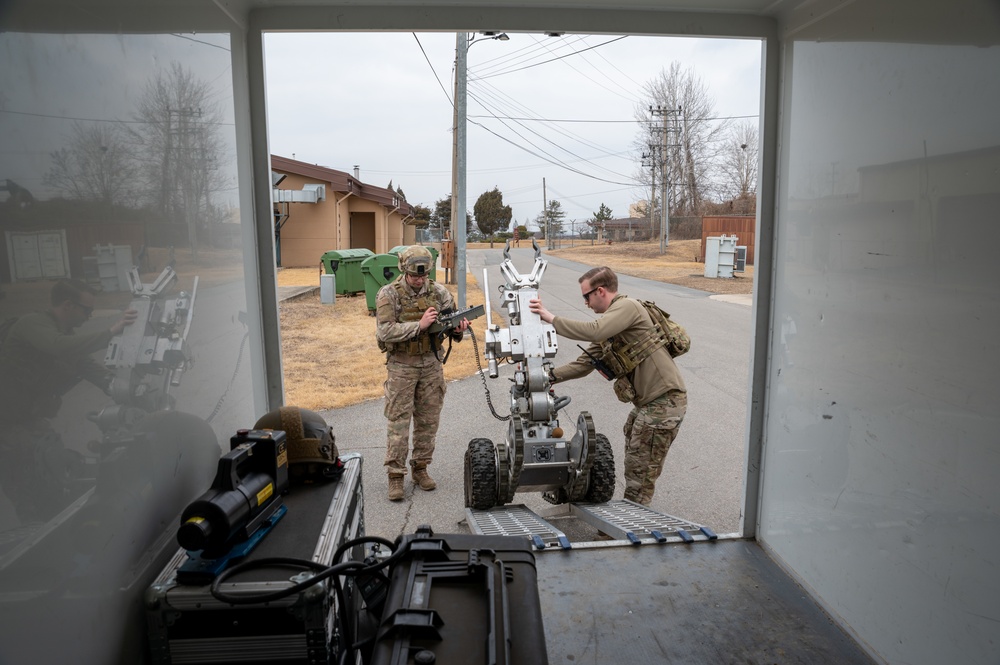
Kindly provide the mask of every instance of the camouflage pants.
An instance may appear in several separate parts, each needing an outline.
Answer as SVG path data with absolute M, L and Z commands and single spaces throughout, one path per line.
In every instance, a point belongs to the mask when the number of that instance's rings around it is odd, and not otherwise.
M 385 385 L 385 416 L 388 420 L 387 447 L 384 465 L 389 476 L 405 475 L 411 422 L 412 426 L 413 451 L 410 464 L 414 468 L 422 468 L 431 463 L 438 427 L 446 390 L 442 364 L 435 362 L 417 366 L 390 361 L 387 363 L 388 375 Z
M 687 399 L 685 392 L 673 390 L 641 407 L 633 408 L 624 426 L 625 443 L 624 475 L 626 484 L 624 498 L 644 505 L 650 505 L 655 491 L 655 482 L 661 474 L 665 457 L 678 432 L 686 411 Z

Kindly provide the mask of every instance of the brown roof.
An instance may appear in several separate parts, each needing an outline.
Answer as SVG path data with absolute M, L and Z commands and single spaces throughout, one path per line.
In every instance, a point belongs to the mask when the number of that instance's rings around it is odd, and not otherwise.
M 275 155 L 271 155 L 271 168 L 277 172 L 295 174 L 316 180 L 327 185 L 328 189 L 333 192 L 346 193 L 350 192 L 357 196 L 377 203 L 391 209 L 396 207 L 395 201 L 398 200 L 399 212 L 405 216 L 411 216 L 413 212 L 412 207 L 395 192 L 387 188 L 363 183 L 356 179 L 351 174 L 344 172 Z

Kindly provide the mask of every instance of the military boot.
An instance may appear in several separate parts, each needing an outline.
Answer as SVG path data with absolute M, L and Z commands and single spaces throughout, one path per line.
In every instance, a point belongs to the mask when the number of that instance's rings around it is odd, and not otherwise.
M 430 491 L 436 489 L 436 483 L 429 475 L 425 467 L 416 467 L 412 469 L 414 483 L 421 489 L 426 491 Z
M 388 478 L 388 499 L 391 501 L 401 501 L 404 497 L 404 485 L 403 476 L 399 475 L 390 475 Z

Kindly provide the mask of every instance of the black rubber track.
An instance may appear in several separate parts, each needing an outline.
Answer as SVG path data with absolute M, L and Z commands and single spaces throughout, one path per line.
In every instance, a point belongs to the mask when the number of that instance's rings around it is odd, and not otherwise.
M 590 470 L 589 485 L 585 497 L 586 501 L 596 503 L 604 503 L 612 499 L 614 493 L 616 480 L 613 450 L 610 442 L 605 435 L 598 433 L 595 438 L 595 458 Z
M 478 438 L 470 441 L 465 456 L 465 506 L 480 510 L 486 510 L 497 504 L 497 471 L 496 456 L 493 443 L 490 439 Z

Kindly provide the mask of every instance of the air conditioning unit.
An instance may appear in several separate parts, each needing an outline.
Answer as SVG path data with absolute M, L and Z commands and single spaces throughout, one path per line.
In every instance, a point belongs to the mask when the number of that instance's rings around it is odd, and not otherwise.
M 734 272 L 745 272 L 747 253 L 747 246 L 736 246 L 736 252 Z

